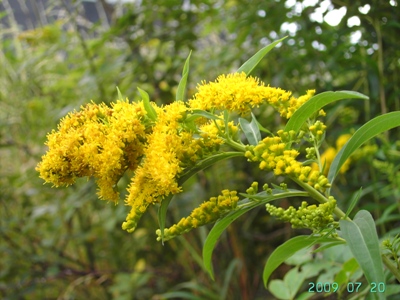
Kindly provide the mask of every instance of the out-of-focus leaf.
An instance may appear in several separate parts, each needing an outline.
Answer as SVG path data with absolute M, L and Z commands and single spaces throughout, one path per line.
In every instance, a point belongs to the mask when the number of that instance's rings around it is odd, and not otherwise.
M 286 38 L 287 37 L 285 37 L 281 39 L 276 41 L 265 47 L 260 50 L 243 64 L 237 71 L 238 73 L 243 72 L 245 72 L 248 76 L 251 72 L 258 64 L 266 54 L 270 51 L 278 44 Z

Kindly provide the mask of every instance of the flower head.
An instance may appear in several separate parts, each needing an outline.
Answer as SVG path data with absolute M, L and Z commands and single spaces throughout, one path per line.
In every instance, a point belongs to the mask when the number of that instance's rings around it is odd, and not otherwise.
M 234 73 L 226 75 L 220 75 L 215 82 L 207 83 L 203 81 L 197 88 L 198 92 L 195 94 L 193 99 L 189 101 L 190 108 L 195 109 L 209 110 L 214 109 L 225 109 L 243 114 L 248 112 L 253 108 L 265 103 L 269 103 L 279 112 L 282 117 L 290 118 L 297 109 L 310 98 L 314 95 L 315 90 L 310 90 L 304 95 L 298 98 L 292 97 L 292 93 L 279 88 L 267 86 L 256 77 L 248 76 L 244 72 L 240 73 Z
M 48 135 L 46 144 L 49 148 L 48 152 L 43 156 L 36 169 L 45 181 L 53 183 L 55 187 L 73 184 L 77 177 L 96 177 L 99 189 L 98 194 L 100 198 L 107 200 L 118 201 L 119 195 L 115 188 L 119 179 L 127 169 L 134 169 L 138 166 L 139 160 L 143 153 L 143 142 L 145 138 L 145 126 L 140 122 L 145 113 L 142 103 L 129 103 L 125 101 L 117 101 L 111 108 L 103 104 L 98 105 L 94 103 L 83 106 L 79 112 L 72 112 L 63 119 L 58 126 L 58 131 L 53 131 Z

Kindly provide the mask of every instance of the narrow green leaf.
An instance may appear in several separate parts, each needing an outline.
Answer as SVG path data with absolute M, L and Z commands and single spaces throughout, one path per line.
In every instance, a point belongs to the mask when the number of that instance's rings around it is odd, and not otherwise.
M 285 36 L 284 38 L 280 39 L 261 49 L 254 55 L 243 64 L 237 71 L 238 73 L 245 72 L 247 76 L 248 75 L 250 74 L 252 70 L 256 67 L 263 57 L 270 51 L 278 44 L 286 38 Z
M 328 243 L 319 247 L 313 251 L 313 253 L 317 253 L 338 245 L 345 244 L 345 242 L 343 241 L 337 240 L 339 241 Z
M 368 97 L 360 93 L 351 91 L 339 91 L 335 92 L 326 92 L 318 94 L 311 98 L 300 107 L 291 117 L 287 123 L 284 130 L 287 132 L 293 130 L 297 133 L 308 118 L 312 116 L 316 112 L 326 105 L 333 102 L 340 100 L 354 98 L 368 100 Z
M 162 200 L 158 210 L 158 216 L 159 228 L 161 232 L 161 240 L 163 246 L 164 244 L 164 232 L 166 217 L 168 207 L 173 197 L 172 193 Z
M 226 159 L 245 155 L 242 153 L 244 152 L 223 152 L 225 153 L 220 153 L 206 158 L 196 163 L 195 167 L 190 168 L 183 173 L 179 179 L 179 186 L 181 186 L 187 180 L 195 174 L 202 170 L 203 170 L 208 167 L 209 167 L 219 161 Z
M 176 94 L 176 101 L 181 100 L 183 101 L 184 99 L 186 88 L 188 75 L 189 73 L 189 65 L 190 57 L 192 52 L 191 50 L 185 62 L 182 74 L 182 77 L 179 83 Z
M 305 196 L 308 194 L 303 192 L 297 191 L 291 191 L 285 192 L 273 190 L 273 194 L 271 195 L 262 192 L 265 196 L 260 201 L 254 202 L 249 202 L 249 205 L 244 207 L 240 207 L 236 210 L 229 213 L 221 219 L 216 222 L 207 237 L 205 243 L 203 247 L 203 259 L 204 265 L 206 269 L 209 273 L 212 279 L 214 279 L 211 260 L 213 251 L 218 240 L 223 231 L 235 220 L 242 215 L 252 209 L 260 205 L 266 204 L 268 202 L 279 199 L 288 197 L 301 196 Z M 248 199 L 244 199 L 241 201 L 248 201 Z
M 202 297 L 193 295 L 193 292 L 179 291 L 175 291 L 171 292 L 168 292 L 161 295 L 162 299 L 181 299 L 196 300 L 200 300 L 204 299 Z
M 362 269 L 367 280 L 370 284 L 373 282 L 378 283 L 382 282 L 385 283 L 385 279 L 383 271 L 383 266 L 379 246 L 379 242 L 374 221 L 371 214 L 365 210 L 361 210 L 356 215 L 353 221 L 344 220 L 340 220 L 340 226 L 343 238 L 345 239 L 353 255 Z M 383 293 L 376 293 L 377 299 L 386 299 Z
M 257 123 L 259 130 L 263 132 L 267 133 L 272 136 L 273 134 L 269 130 L 262 126 L 262 124 L 258 122 L 258 121 L 255 117 L 253 113 L 251 113 L 252 117 L 252 119 L 254 119 Z
M 150 101 L 149 96 L 147 92 L 143 90 L 138 87 L 138 90 L 142 98 L 145 110 L 146 110 L 148 116 L 152 121 L 156 121 L 157 119 L 157 115 L 155 110 L 150 103 Z
M 229 135 L 229 129 L 228 125 L 229 121 L 229 112 L 226 110 L 224 110 L 223 113 L 224 117 L 225 133 L 228 137 Z
M 337 175 L 340 169 L 344 163 L 351 155 L 355 151 L 363 144 L 369 140 L 377 135 L 395 127 L 400 126 L 400 111 L 395 112 L 391 112 L 377 117 L 369 121 L 357 130 L 354 134 L 337 154 L 332 163 L 328 175 L 328 180 L 332 183 Z
M 123 99 L 123 97 L 118 87 L 119 86 L 116 87 L 118 95 L 118 99 L 122 101 Z
M 213 114 L 203 110 L 202 110 L 197 109 L 193 110 L 191 114 L 186 117 L 185 121 L 190 122 L 191 122 L 201 117 L 203 117 L 209 119 L 216 120 L 220 119 L 219 117 Z
M 241 118 L 239 118 L 239 123 L 248 141 L 251 145 L 257 145 L 261 139 L 261 134 L 258 126 L 257 121 L 254 117 L 251 122 L 249 122 L 245 119 Z
M 320 243 L 332 242 L 336 242 L 338 240 L 331 238 L 324 238 L 305 235 L 300 235 L 302 236 L 297 236 L 287 241 L 283 244 L 276 248 L 270 256 L 267 261 L 264 268 L 263 275 L 264 286 L 267 287 L 268 280 L 273 271 L 283 263 L 287 259 L 292 256 L 298 251 L 304 248 L 308 247 L 312 245 L 317 241 Z
M 233 276 L 235 269 L 239 269 L 242 267 L 240 259 L 236 258 L 230 262 L 230 263 L 225 273 L 224 282 L 219 294 L 219 299 L 227 299 L 228 289 L 231 285 L 232 284 L 231 280 Z
M 344 218 L 345 219 L 349 216 L 351 212 L 354 208 L 359 199 L 360 199 L 362 191 L 362 186 L 353 196 L 347 211 L 346 214 Z

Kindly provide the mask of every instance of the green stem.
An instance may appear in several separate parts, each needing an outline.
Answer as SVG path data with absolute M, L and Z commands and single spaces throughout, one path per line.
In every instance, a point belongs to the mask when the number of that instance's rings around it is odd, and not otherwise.
M 382 258 L 383 262 L 385 265 L 396 278 L 399 282 L 400 280 L 400 269 L 399 271 L 396 267 L 386 255 L 382 254 Z
M 320 193 L 315 189 L 306 183 L 303 182 L 296 178 L 290 177 L 291 179 L 299 185 L 306 191 L 307 191 L 310 196 L 316 200 L 321 204 L 326 203 L 329 201 L 325 196 Z M 352 220 L 350 218 L 346 217 L 346 215 L 340 208 L 336 207 L 335 207 L 334 211 L 335 215 L 342 219 Z
M 241 144 L 236 142 L 233 140 L 229 138 L 226 138 L 225 141 L 226 144 L 230 146 L 234 149 L 239 151 L 244 152 L 246 151 L 245 146 Z

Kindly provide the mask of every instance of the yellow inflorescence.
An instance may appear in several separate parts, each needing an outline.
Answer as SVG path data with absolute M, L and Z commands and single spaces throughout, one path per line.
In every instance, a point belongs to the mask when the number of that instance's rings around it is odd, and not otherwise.
M 316 170 L 312 170 L 312 168 L 304 165 L 296 159 L 299 154 L 298 150 L 290 149 L 286 149 L 286 143 L 284 142 L 290 135 L 293 136 L 294 132 L 287 133 L 282 131 L 279 131 L 280 136 L 268 137 L 263 139 L 258 145 L 249 147 L 245 154 L 245 155 L 250 161 L 259 162 L 259 168 L 263 170 L 272 170 L 276 176 L 282 175 L 289 176 L 299 179 L 299 180 L 308 184 L 318 190 L 323 192 L 326 188 L 331 187 L 326 177 Z
M 318 172 L 296 160 L 300 152 L 291 147 L 292 143 L 301 139 L 305 132 L 300 133 L 279 131 L 277 136 L 264 138 L 257 146 L 241 145 L 238 125 L 232 121 L 225 124 L 226 114 L 222 113 L 216 118 L 207 119 L 209 113 L 194 110 L 208 110 L 215 116 L 215 110 L 226 110 L 236 113 L 243 114 L 262 104 L 271 104 L 284 118 L 290 118 L 296 110 L 315 94 L 313 90 L 307 91 L 306 95 L 296 98 L 288 91 L 264 85 L 258 78 L 247 76 L 244 72 L 218 76 L 217 81 L 199 85 L 198 90 L 193 99 L 186 103 L 179 101 L 160 107 L 152 103 L 118 101 L 110 105 L 90 103 L 77 112 L 71 113 L 62 120 L 57 130 L 49 133 L 47 144 L 49 149 L 36 168 L 44 180 L 58 186 L 73 184 L 77 177 L 96 177 L 99 198 L 118 202 L 119 194 L 116 187 L 119 180 L 127 170 L 132 170 L 134 174 L 127 190 L 128 194 L 125 202 L 131 209 L 122 227 L 130 233 L 135 229 L 139 220 L 151 204 L 161 203 L 166 198 L 182 192 L 180 177 L 202 160 L 219 151 L 221 145 L 232 143 L 238 149 L 246 148 L 245 156 L 250 160 L 258 162 L 261 169 L 270 170 L 276 175 L 284 175 L 296 178 L 311 185 L 318 190 L 323 191 L 330 186 L 326 178 Z M 238 201 L 237 192 L 224 190 L 220 196 L 212 198 L 193 211 L 192 214 L 164 232 L 166 239 L 213 221 L 236 207 Z M 309 131 L 317 136 L 322 136 L 325 125 L 317 123 Z M 256 194 L 258 186 L 255 182 L 247 192 Z
M 192 139 L 191 135 L 179 135 L 179 122 L 186 110 L 186 106 L 181 102 L 175 102 L 165 106 L 163 110 L 159 110 L 157 114 L 157 121 L 153 128 L 153 132 L 147 137 L 147 144 L 144 151 L 145 155 L 141 165 L 136 171 L 128 190 L 129 194 L 126 200 L 126 204 L 132 207 L 131 211 L 123 225 L 124 230 L 132 231 L 135 229 L 137 222 L 150 204 L 160 202 L 162 198 L 171 194 L 176 194 L 182 191 L 178 183 L 178 176 L 182 171 L 180 156 L 185 149 L 184 146 L 187 141 Z
M 238 112 L 242 114 L 250 111 L 252 107 L 256 107 L 264 103 L 268 103 L 278 110 L 281 116 L 289 119 L 297 109 L 310 98 L 314 95 L 315 90 L 309 90 L 305 95 L 295 99 L 290 92 L 277 88 L 266 86 L 258 78 L 249 76 L 244 73 L 233 73 L 226 75 L 220 75 L 215 82 L 207 83 L 203 82 L 197 87 L 198 91 L 195 95 L 193 99 L 188 102 L 192 109 L 201 109 L 205 110 L 220 109 L 226 109 L 230 111 Z
M 209 223 L 214 222 L 218 219 L 224 214 L 236 208 L 239 199 L 236 191 L 223 190 L 221 195 L 217 197 L 213 197 L 209 200 L 203 203 L 197 208 L 193 210 L 191 214 L 187 218 L 183 218 L 176 224 L 169 228 L 164 229 L 164 240 L 168 240 L 174 237 L 182 234 L 191 230 L 191 229 L 199 227 Z M 158 237 L 157 240 L 161 241 L 161 231 L 157 229 L 157 233 Z
M 99 105 L 91 103 L 81 108 L 81 111 L 71 113 L 61 120 L 57 131 L 53 131 L 48 135 L 46 144 L 50 149 L 42 158 L 36 169 L 40 172 L 40 177 L 57 187 L 74 183 L 77 177 L 92 176 L 96 178 L 99 189 L 98 194 L 101 199 L 118 201 L 119 195 L 114 187 L 126 169 L 135 169 L 138 165 L 140 156 L 143 155 L 143 142 L 145 134 L 145 129 L 140 120 L 145 114 L 142 104 L 131 104 L 123 101 L 119 101 L 110 108 L 103 104 Z

